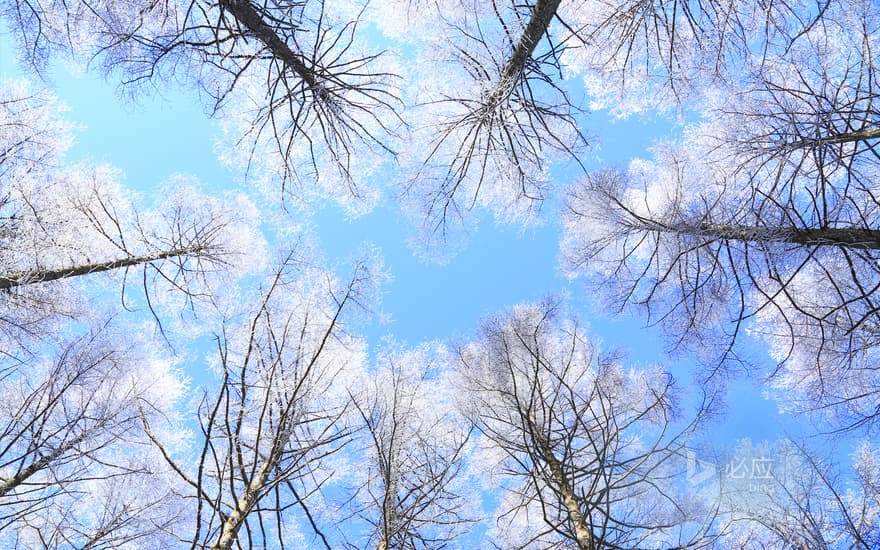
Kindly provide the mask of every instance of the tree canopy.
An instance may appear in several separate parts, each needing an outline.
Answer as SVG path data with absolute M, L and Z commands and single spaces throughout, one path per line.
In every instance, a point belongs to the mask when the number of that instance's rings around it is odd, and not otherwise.
M 875 0 L 348 0 L 0 0 L 0 45 L 14 54 L 21 79 L 0 73 L 0 545 L 11 548 L 581 548 L 874 548 L 880 545 L 880 235 L 879 70 L 872 53 L 880 50 L 880 6 Z M 411 251 L 436 271 L 464 248 L 481 223 L 492 231 L 550 228 L 568 284 L 539 289 L 515 272 L 494 283 L 516 286 L 516 299 L 434 341 L 413 342 L 395 336 L 382 302 L 396 274 L 375 245 L 336 265 L 321 252 L 319 213 L 330 205 L 337 225 L 379 211 L 387 228 L 403 218 Z M 192 90 L 218 128 L 217 161 L 233 183 L 202 180 L 199 166 L 176 166 L 169 180 L 134 184 L 99 151 L 72 154 L 81 121 L 67 111 L 57 76 L 66 70 L 99 76 L 133 108 Z M 770 445 L 714 440 L 732 407 L 750 407 L 765 394 L 796 428 Z M 640 318 L 644 332 L 626 338 L 635 349 L 658 328 L 669 352 L 646 363 L 601 341 L 611 317 Z M 605 144 L 599 126 L 636 120 L 661 121 L 650 149 L 632 147 L 636 135 Z M 749 378 L 752 402 L 732 402 L 726 389 Z M 602 145 L 624 153 L 625 165 L 602 161 Z M 480 268 L 465 279 L 446 282 L 465 297 Z

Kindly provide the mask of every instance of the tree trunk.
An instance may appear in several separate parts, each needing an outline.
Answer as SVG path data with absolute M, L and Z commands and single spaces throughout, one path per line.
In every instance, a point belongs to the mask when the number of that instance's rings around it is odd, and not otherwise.
M 698 225 L 664 226 L 667 230 L 681 233 L 701 235 L 720 239 L 750 242 L 784 242 L 807 246 L 835 246 L 849 248 L 871 250 L 880 250 L 880 230 L 863 228 L 795 228 L 716 224 L 703 223 Z
M 532 10 L 529 23 L 502 71 L 497 86 L 487 102 L 487 105 L 494 107 L 507 95 L 522 74 L 537 45 L 545 34 L 562 0 L 539 0 Z
M 814 147 L 826 144 L 839 144 L 870 140 L 880 138 L 880 128 L 866 128 L 856 131 L 827 135 L 815 138 L 806 138 L 798 141 L 793 144 L 794 148 L 809 147 Z
M 274 56 L 281 60 L 284 64 L 299 76 L 316 95 L 323 96 L 324 88 L 318 80 L 314 70 L 308 67 L 302 55 L 290 48 L 287 44 L 270 26 L 266 24 L 262 17 L 248 0 L 220 0 L 220 6 L 228 10 L 232 15 L 270 50 Z
M 550 470 L 553 482 L 557 489 L 557 496 L 562 502 L 574 530 L 575 542 L 580 550 L 592 550 L 596 548 L 594 538 L 588 526 L 580 509 L 574 490 L 565 474 L 563 466 L 555 456 L 547 441 L 543 438 L 542 432 L 530 414 L 529 423 L 531 424 L 530 429 L 537 444 L 540 456 L 546 463 Z
M 395 531 L 397 522 L 397 510 L 396 506 L 397 490 L 396 475 L 389 470 L 390 471 L 386 472 L 387 477 L 383 505 L 382 516 L 382 529 L 381 538 L 376 550 L 388 550 L 390 543 Z
M 130 267 L 155 261 L 196 253 L 206 249 L 203 245 L 174 249 L 168 251 L 139 256 L 132 256 L 122 259 L 103 262 L 84 264 L 65 268 L 38 270 L 19 272 L 6 275 L 0 275 L 0 291 L 7 291 L 19 286 L 52 281 L 65 278 L 85 275 Z
M 239 499 L 234 509 L 223 523 L 219 539 L 209 548 L 213 550 L 230 550 L 237 539 L 237 534 L 257 500 L 259 492 L 265 487 L 271 469 L 272 461 L 267 460 L 262 466 L 255 477 L 248 483 L 244 493 Z
M 18 472 L 13 477 L 0 480 L 0 497 L 3 497 L 20 485 L 37 472 L 41 471 L 66 452 L 85 439 L 86 434 L 82 434 L 67 443 L 57 448 L 47 455 L 43 455 L 37 460 Z
M 566 510 L 569 519 L 574 529 L 574 534 L 579 550 L 591 550 L 595 549 L 593 536 L 590 530 L 587 526 L 584 518 L 579 508 L 579 504 L 573 489 L 564 473 L 562 466 L 550 449 L 546 449 L 545 454 L 545 458 L 558 489 L 560 498 Z

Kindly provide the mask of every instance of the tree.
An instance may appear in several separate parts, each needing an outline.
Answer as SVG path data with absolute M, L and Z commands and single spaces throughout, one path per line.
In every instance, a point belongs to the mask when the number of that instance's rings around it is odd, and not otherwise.
M 832 10 L 827 2 L 800 2 L 698 1 L 562 2 L 555 0 L 524 2 L 421 2 L 396 0 L 379 5 L 377 21 L 393 37 L 416 25 L 420 36 L 428 36 L 417 64 L 428 68 L 418 79 L 424 91 L 415 97 L 413 115 L 416 167 L 404 190 L 405 205 L 419 221 L 423 239 L 447 241 L 456 225 L 476 206 L 490 209 L 498 222 L 533 223 L 552 185 L 548 171 L 556 160 L 569 160 L 583 168 L 586 139 L 582 129 L 584 108 L 566 76 L 579 72 L 595 105 L 610 107 L 620 115 L 660 106 L 682 107 L 686 100 L 711 98 L 712 90 L 738 83 L 752 70 L 760 70 L 764 60 L 783 55 Z
M 312 196 L 334 197 L 355 213 L 375 203 L 377 189 L 367 184 L 378 167 L 395 157 L 403 132 L 402 71 L 388 53 L 359 53 L 372 45 L 359 26 L 367 3 L 326 4 L 323 0 L 282 1 L 192 0 L 157 2 L 76 1 L 61 5 L 35 0 L 8 6 L 3 10 L 16 33 L 23 57 L 39 68 L 55 53 L 89 58 L 130 85 L 175 77 L 193 82 L 211 98 L 211 109 L 221 113 L 233 135 L 225 157 L 261 184 L 268 180 L 271 193 L 296 202 Z M 430 18 L 443 33 L 428 43 L 425 52 L 443 52 L 427 62 L 440 62 L 450 72 L 430 81 L 433 89 L 414 120 L 418 128 L 415 144 L 409 148 L 415 156 L 427 151 L 406 191 L 428 219 L 424 229 L 432 234 L 479 203 L 491 207 L 499 218 L 520 222 L 533 217 L 548 184 L 546 172 L 550 157 L 574 158 L 584 140 L 574 120 L 575 109 L 561 85 L 560 48 L 549 34 L 560 1 L 544 0 L 525 4 L 493 1 L 490 8 L 479 2 L 422 3 L 407 12 L 415 18 Z M 397 18 L 397 2 L 378 6 L 382 14 Z
M 503 547 L 595 548 L 700 547 L 710 542 L 711 517 L 697 505 L 687 506 L 675 481 L 694 422 L 676 433 L 673 424 L 673 383 L 670 375 L 659 369 L 625 371 L 613 357 L 601 356 L 583 334 L 576 321 L 560 320 L 555 304 L 517 306 L 512 312 L 485 322 L 479 338 L 459 350 L 460 371 L 472 398 L 471 406 L 488 455 L 486 467 L 497 474 L 504 491 L 496 517 L 496 536 Z
M 402 71 L 386 53 L 359 53 L 360 48 L 374 47 L 362 29 L 364 13 L 393 37 L 395 26 L 415 25 L 427 31 L 420 63 L 433 74 L 414 72 L 423 91 L 414 98 L 412 156 L 417 157 L 415 171 L 404 186 L 407 207 L 419 213 L 425 238 L 444 236 L 450 220 L 457 221 L 478 204 L 493 210 L 497 219 L 521 224 L 534 220 L 550 184 L 547 172 L 554 159 L 581 161 L 580 153 L 586 143 L 577 118 L 583 111 L 564 82 L 565 73 L 580 72 L 592 96 L 627 113 L 672 98 L 676 104 L 720 85 L 727 86 L 771 58 L 789 55 L 790 49 L 827 19 L 849 9 L 838 2 L 776 0 L 759 5 L 746 1 L 595 1 L 563 3 L 558 0 L 483 3 L 466 0 L 347 3 L 330 6 L 319 0 L 273 2 L 186 0 L 158 2 L 79 1 L 62 3 L 31 0 L 6 4 L 2 11 L 17 34 L 20 54 L 38 69 L 55 53 L 91 59 L 130 84 L 179 78 L 195 82 L 234 131 L 226 159 L 243 165 L 256 182 L 269 181 L 273 193 L 292 199 L 333 196 L 353 212 L 361 212 L 375 202 L 377 188 L 368 184 L 379 166 L 395 157 L 403 125 Z
M 109 166 L 64 165 L 62 155 L 71 142 L 70 125 L 59 116 L 62 108 L 49 92 L 34 92 L 24 83 L 11 83 L 0 89 L 0 288 L 0 339 L 4 353 L 13 354 L 19 343 L 49 329 L 61 318 L 86 318 L 96 306 L 80 307 L 72 283 L 83 276 L 96 283 L 99 274 L 121 274 L 123 306 L 132 307 L 137 303 L 130 287 L 142 287 L 147 307 L 158 321 L 157 306 L 176 299 L 178 309 L 211 300 L 214 289 L 231 278 L 229 259 L 236 256 L 260 264 L 261 237 L 254 227 L 254 208 L 241 196 L 232 204 L 201 194 L 191 181 L 181 178 L 172 181 L 163 202 L 155 211 L 138 212 L 132 198 L 119 183 L 120 172 Z M 249 270 L 243 269 L 234 275 L 241 276 Z
M 772 449 L 772 457 L 761 458 L 770 461 L 771 466 L 756 484 L 754 479 L 748 484 L 733 484 L 725 490 L 725 504 L 737 519 L 725 543 L 744 548 L 762 548 L 773 547 L 797 549 L 871 549 L 880 544 L 880 524 L 877 511 L 880 504 L 880 472 L 876 447 L 862 441 L 853 454 L 853 471 L 845 476 L 836 463 L 828 458 L 829 452 L 821 455 L 802 444 L 788 440 L 779 442 Z M 751 450 L 747 448 L 739 451 L 745 455 Z
M 407 11 L 411 19 L 428 18 L 433 22 L 419 64 L 430 68 L 431 74 L 420 75 L 424 89 L 413 112 L 415 169 L 405 188 L 406 201 L 420 221 L 425 239 L 448 240 L 448 233 L 477 205 L 491 210 L 499 222 L 533 223 L 549 188 L 548 166 L 558 158 L 574 160 L 587 143 L 574 118 L 579 112 L 562 83 L 560 56 L 563 49 L 550 34 L 560 0 L 542 0 L 524 3 L 463 1 L 424 6 Z M 390 7 L 382 16 L 392 16 Z
M 370 264 L 359 262 L 349 283 L 340 286 L 325 272 L 308 268 L 304 262 L 290 253 L 275 272 L 254 302 L 240 305 L 247 310 L 229 317 L 217 337 L 217 385 L 206 391 L 198 405 L 197 416 L 201 432 L 194 459 L 175 455 L 156 434 L 154 423 L 145 416 L 146 429 L 172 469 L 178 474 L 180 491 L 197 504 L 191 521 L 175 526 L 174 533 L 193 548 L 227 549 L 244 545 L 276 545 L 283 548 L 286 542 L 301 536 L 298 523 L 310 525 L 315 543 L 330 546 L 309 505 L 333 479 L 333 468 L 325 465 L 351 439 L 353 428 L 349 423 L 351 404 L 348 392 L 352 380 L 362 380 L 363 342 L 345 333 L 342 322 L 348 311 L 367 298 L 375 274 Z
M 0 338 L 0 390 L 3 394 L 3 425 L 0 435 L 0 513 L 5 545 L 14 548 L 74 546 L 87 547 L 124 544 L 167 545 L 168 526 L 178 522 L 182 508 L 142 427 L 144 419 L 170 418 L 180 383 L 160 359 L 121 343 L 131 339 L 130 331 L 107 319 L 100 304 L 102 275 L 122 274 L 122 305 L 129 309 L 137 304 L 128 282 L 131 272 L 139 269 L 147 307 L 155 317 L 160 306 L 210 302 L 219 282 L 230 281 L 227 259 L 250 248 L 250 258 L 259 261 L 260 239 L 250 225 L 253 219 L 246 200 L 231 205 L 199 194 L 191 182 L 178 178 L 158 210 L 139 213 L 118 181 L 118 171 L 108 166 L 64 165 L 62 156 L 71 143 L 71 125 L 60 117 L 63 108 L 49 92 L 33 92 L 26 83 L 5 83 L 0 91 Z M 87 305 L 80 297 L 87 292 L 91 295 Z
M 615 114 L 624 116 L 653 109 L 678 108 L 688 109 L 712 97 L 715 90 L 739 86 L 742 78 L 763 67 L 766 61 L 790 56 L 790 50 L 807 34 L 823 27 L 825 21 L 868 2 L 847 3 L 836 0 L 770 0 L 758 3 L 747 0 L 632 0 L 623 1 L 588 0 L 583 2 L 566 2 L 561 4 L 558 15 L 562 28 L 559 39 L 565 50 L 562 60 L 568 71 L 582 75 L 584 84 L 595 108 L 608 108 Z
M 394 136 L 400 123 L 396 68 L 380 53 L 361 52 L 360 8 L 326 4 L 323 0 L 275 1 L 205 0 L 150 2 L 77 1 L 59 5 L 40 1 L 14 3 L 3 10 L 18 36 L 23 56 L 39 66 L 41 53 L 54 49 L 100 63 L 106 71 L 118 73 L 127 85 L 175 77 L 194 83 L 210 98 L 213 112 L 222 111 L 233 134 L 227 152 L 230 162 L 241 163 L 256 181 L 269 180 L 273 196 L 298 201 L 314 194 L 333 196 L 357 212 L 373 202 L 375 191 L 366 184 L 367 175 L 392 154 Z
M 165 473 L 142 428 L 141 413 L 153 419 L 172 414 L 182 386 L 170 363 L 133 346 L 123 346 L 125 330 L 116 323 L 108 323 L 57 346 L 45 346 L 44 354 L 25 364 L 5 358 L 0 362 L 0 526 L 2 545 L 11 548 L 79 547 L 92 548 L 138 541 L 146 547 L 152 544 L 165 545 L 165 530 L 180 519 L 172 485 L 165 483 Z
M 612 280 L 617 301 L 644 307 L 651 322 L 661 323 L 679 344 L 716 342 L 710 362 L 716 367 L 729 359 L 739 360 L 737 343 L 747 330 L 767 341 L 778 364 L 770 379 L 783 396 L 782 404 L 791 410 L 828 412 L 834 426 L 847 428 L 873 422 L 877 415 L 876 396 L 880 385 L 873 359 L 877 342 L 878 205 L 874 188 L 877 174 L 875 92 L 876 69 L 869 52 L 877 36 L 878 14 L 875 6 L 859 2 L 851 14 L 834 5 L 825 10 L 820 25 L 804 33 L 784 58 L 766 59 L 764 68 L 742 88 L 721 96 L 702 124 L 691 126 L 682 144 L 659 146 L 652 162 L 635 161 L 628 171 L 606 170 L 590 174 L 568 194 L 563 251 L 571 273 L 599 272 L 601 280 Z
M 814 454 L 798 452 L 804 476 L 772 486 L 768 501 L 740 516 L 741 538 L 723 539 L 713 505 L 688 496 L 682 461 L 707 404 L 690 421 L 678 419 L 672 377 L 662 369 L 625 370 L 617 357 L 600 354 L 575 321 L 563 320 L 555 304 L 523 306 L 487 322 L 476 340 L 458 348 L 455 373 L 427 351 L 388 351 L 368 368 L 363 341 L 347 332 L 346 317 L 368 301 L 376 269 L 366 262 L 343 284 L 291 254 L 253 296 L 225 283 L 249 268 L 229 261 L 232 253 L 259 248 L 251 202 L 208 198 L 180 189 L 155 211 L 138 209 L 113 168 L 61 162 L 71 133 L 51 95 L 11 87 L 0 95 L 0 393 L 0 423 L 0 513 L 9 524 L 0 538 L 9 547 L 127 545 L 223 548 L 297 544 L 422 547 L 452 544 L 477 515 L 462 488 L 475 466 L 482 468 L 497 511 L 492 536 L 500 547 L 602 548 L 711 546 L 716 543 L 877 546 L 875 451 L 860 449 L 858 483 L 849 493 Z M 572 73 L 581 74 L 592 100 L 621 114 L 671 106 L 686 119 L 682 142 L 658 144 L 654 160 L 589 173 L 567 193 L 564 253 L 571 273 L 591 273 L 619 306 L 640 305 L 683 349 L 698 350 L 719 373 L 740 359 L 744 332 L 765 340 L 778 363 L 768 379 L 788 409 L 828 413 L 835 427 L 871 426 L 878 417 L 878 327 L 877 126 L 875 62 L 880 11 L 873 0 L 677 0 L 478 2 L 473 0 L 326 2 L 319 0 L 27 0 L 0 3 L 0 13 L 17 37 L 20 55 L 40 74 L 50 59 L 86 59 L 134 90 L 175 80 L 194 85 L 229 133 L 224 158 L 285 204 L 332 195 L 354 214 L 374 205 L 384 168 L 409 144 L 401 200 L 421 218 L 424 236 L 448 238 L 448 229 L 475 208 L 490 208 L 500 222 L 531 223 L 551 190 L 550 168 L 567 159 L 585 170 L 582 96 L 572 94 Z M 169 299 L 191 309 L 205 301 L 225 315 L 216 335 L 215 378 L 194 408 L 198 435 L 187 439 L 173 404 L 151 394 L 150 374 L 120 342 L 131 338 L 131 328 L 109 337 L 72 337 L 101 322 L 107 279 L 119 276 L 123 307 L 145 304 L 157 319 Z M 402 4 L 408 21 L 430 30 L 417 49 L 391 56 L 371 25 Z M 451 410 L 452 392 L 473 425 Z M 412 96 L 402 83 L 405 71 L 414 75 Z
M 395 346 L 381 355 L 361 390 L 353 389 L 353 405 L 361 421 L 360 434 L 354 450 L 354 490 L 351 500 L 354 510 L 351 517 L 340 524 L 344 537 L 350 540 L 357 531 L 356 518 L 367 524 L 365 539 L 351 542 L 352 548 L 376 548 L 380 550 L 395 548 L 436 548 L 446 546 L 468 531 L 477 520 L 475 505 L 480 499 L 467 485 L 473 481 L 467 474 L 465 465 L 469 452 L 470 424 L 456 411 L 443 354 L 423 345 L 413 350 L 401 351 Z

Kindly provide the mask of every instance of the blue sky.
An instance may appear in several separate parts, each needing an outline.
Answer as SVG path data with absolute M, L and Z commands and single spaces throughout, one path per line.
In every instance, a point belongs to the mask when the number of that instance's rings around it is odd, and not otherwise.
M 382 308 L 393 322 L 362 327 L 373 345 L 388 333 L 404 343 L 415 344 L 428 339 L 464 339 L 477 328 L 480 318 L 521 302 L 539 300 L 552 294 L 568 296 L 571 311 L 579 315 L 607 348 L 624 347 L 632 364 L 664 363 L 676 373 L 683 387 L 690 383 L 690 366 L 685 360 L 675 361 L 662 357 L 663 343 L 655 332 L 644 328 L 638 318 L 606 318 L 589 299 L 580 281 L 568 281 L 558 270 L 559 227 L 550 220 L 544 226 L 523 231 L 495 227 L 489 219 L 482 220 L 479 230 L 471 235 L 466 249 L 444 265 L 424 264 L 408 247 L 409 229 L 393 204 L 383 204 L 366 216 L 349 221 L 336 206 L 320 207 L 313 219 L 326 260 L 333 265 L 355 255 L 365 241 L 379 247 L 393 279 L 386 286 Z M 134 101 L 120 98 L 115 87 L 92 75 L 75 77 L 56 69 L 51 86 L 71 109 L 67 117 L 81 127 L 67 160 L 90 160 L 110 163 L 124 170 L 126 183 L 149 199 L 164 181 L 177 172 L 195 175 L 207 189 L 230 189 L 236 186 L 235 176 L 217 161 L 214 148 L 220 132 L 195 95 L 173 86 Z M 723 447 L 744 436 L 756 441 L 778 437 L 791 419 L 776 414 L 774 404 L 762 398 L 760 388 L 745 380 L 734 384 L 728 397 L 728 416 L 720 422 L 713 438 Z M 645 155 L 645 148 L 672 126 L 665 119 L 612 121 L 601 112 L 589 115 L 587 133 L 599 141 L 588 162 L 624 163 L 634 156 Z M 0 39 L 0 74 L 4 79 L 20 75 L 4 41 Z

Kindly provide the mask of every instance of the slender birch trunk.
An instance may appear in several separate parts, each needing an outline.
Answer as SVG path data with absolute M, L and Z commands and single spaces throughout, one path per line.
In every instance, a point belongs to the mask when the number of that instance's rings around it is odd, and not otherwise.
M 205 250 L 206 246 L 200 245 L 180 248 L 149 254 L 102 262 L 82 264 L 63 268 L 36 270 L 17 272 L 6 275 L 0 275 L 0 291 L 8 291 L 15 287 L 52 281 L 66 278 L 80 276 L 131 267 L 156 261 L 193 254 Z

